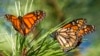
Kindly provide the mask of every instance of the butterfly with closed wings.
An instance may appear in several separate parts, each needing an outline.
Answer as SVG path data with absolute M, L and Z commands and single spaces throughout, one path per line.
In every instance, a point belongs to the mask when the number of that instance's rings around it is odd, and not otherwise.
M 81 18 L 74 20 L 70 22 L 69 23 L 64 25 L 64 26 L 60 28 L 55 32 L 54 31 L 55 37 L 61 46 L 62 49 L 67 52 L 75 48 L 81 44 L 83 36 L 90 33 L 90 32 L 94 31 L 94 26 L 92 25 L 87 25 L 86 23 L 86 19 Z

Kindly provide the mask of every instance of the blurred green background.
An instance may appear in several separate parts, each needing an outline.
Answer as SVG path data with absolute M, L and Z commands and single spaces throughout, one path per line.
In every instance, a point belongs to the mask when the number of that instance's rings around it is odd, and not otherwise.
M 46 16 L 44 20 L 39 24 L 38 25 L 37 29 L 38 28 L 37 32 L 38 31 L 40 30 L 38 29 L 44 29 L 42 30 L 47 31 L 52 28 L 64 21 L 66 19 L 70 17 L 72 18 L 70 19 L 85 18 L 86 18 L 88 23 L 88 24 L 95 25 L 95 32 L 92 33 L 88 35 L 87 34 L 83 40 L 83 43 L 78 47 L 79 49 L 78 51 L 72 52 L 68 55 L 71 56 L 91 56 L 89 55 L 94 56 L 99 56 L 100 50 L 100 37 L 99 39 L 100 33 L 99 35 L 100 31 L 100 25 L 99 27 L 100 23 L 100 0 L 33 0 L 32 6 L 31 11 L 30 9 L 26 11 L 28 12 L 25 13 L 30 12 L 36 10 L 42 10 L 46 12 Z M 13 35 L 12 30 L 13 32 L 11 24 L 5 20 L 7 19 L 4 18 L 4 15 L 8 13 L 8 14 L 12 14 L 17 16 L 17 14 L 15 6 L 15 1 L 20 1 L 21 3 L 21 11 L 22 15 L 24 15 L 25 7 L 27 0 L 0 0 L 0 50 L 6 50 L 9 52 L 11 51 L 11 47 L 10 49 L 11 45 L 13 44 L 8 41 L 9 42 L 4 42 L 8 40 L 6 39 L 10 39 L 11 41 L 11 35 L 12 33 Z M 32 0 L 29 0 L 28 3 L 31 3 L 32 1 Z M 0 51 L 1 52 L 3 51 Z

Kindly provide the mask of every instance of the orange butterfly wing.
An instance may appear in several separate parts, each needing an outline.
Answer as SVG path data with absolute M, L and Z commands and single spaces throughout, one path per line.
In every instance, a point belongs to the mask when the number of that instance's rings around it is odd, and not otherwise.
M 73 30 L 75 33 L 78 29 L 79 31 L 79 27 L 80 28 L 86 24 L 86 20 L 82 18 L 80 18 L 75 20 L 74 20 L 63 26 L 62 28 L 66 28 L 64 29 L 68 28 L 73 29 Z
M 20 21 L 16 16 L 8 14 L 5 15 L 8 21 L 10 21 L 15 29 L 16 30 L 20 32 L 21 34 L 22 32 L 21 25 Z
M 28 13 L 22 17 L 20 15 L 18 18 L 12 15 L 6 14 L 8 15 L 5 15 L 8 20 L 12 23 L 14 28 L 19 32 L 25 36 L 26 35 L 31 32 L 35 25 L 41 20 L 42 20 L 45 15 L 45 13 L 43 11 L 39 10 L 36 11 Z
M 62 49 L 65 51 L 69 51 L 74 48 L 80 45 L 82 39 L 82 35 L 83 37 L 84 35 L 89 33 L 90 32 L 94 30 L 94 26 L 90 25 L 86 25 L 86 20 L 82 18 L 81 18 L 74 20 L 65 25 L 61 28 L 56 31 L 56 38 L 60 44 Z
M 27 13 L 27 14 L 23 16 L 23 22 L 25 26 L 24 33 L 25 35 L 29 33 L 30 31 L 31 33 L 31 29 L 33 29 L 36 24 L 40 21 L 42 20 L 45 15 L 45 13 L 43 11 L 39 10 L 38 11 Z
M 77 36 L 80 38 L 87 34 L 92 32 L 93 30 L 94 32 L 94 26 L 92 25 L 85 25 L 84 27 L 77 32 Z

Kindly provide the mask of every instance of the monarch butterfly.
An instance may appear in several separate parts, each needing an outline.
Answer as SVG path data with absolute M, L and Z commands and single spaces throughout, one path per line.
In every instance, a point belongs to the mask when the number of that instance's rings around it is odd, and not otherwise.
M 87 25 L 86 23 L 86 19 L 80 18 L 75 20 L 74 20 L 65 25 L 59 29 L 55 32 L 55 36 L 57 40 L 61 46 L 61 47 L 63 50 L 68 52 L 69 51 L 75 48 L 80 45 L 82 41 L 82 37 L 87 34 L 93 31 L 94 31 L 94 26 L 92 25 Z
M 5 16 L 7 19 L 7 20 L 11 22 L 16 31 L 20 32 L 21 34 L 25 36 L 26 35 L 30 33 L 37 23 L 43 19 L 45 15 L 45 13 L 44 12 L 40 10 L 38 10 L 28 13 L 22 17 L 22 16 L 15 17 L 17 16 L 15 16 L 10 14 L 6 14 Z

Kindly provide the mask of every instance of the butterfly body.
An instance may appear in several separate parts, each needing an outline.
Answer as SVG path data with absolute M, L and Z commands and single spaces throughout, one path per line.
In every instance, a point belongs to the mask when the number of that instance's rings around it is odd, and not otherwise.
M 27 14 L 23 16 L 19 16 L 17 17 L 13 15 L 9 14 L 7 14 L 5 15 L 8 21 L 10 21 L 15 29 L 16 30 L 21 33 L 21 34 L 25 36 L 26 35 L 30 33 L 37 23 L 39 23 L 39 21 L 40 21 L 44 18 L 45 14 L 43 11 L 39 10 L 36 11 L 28 13 Z
M 75 48 L 81 44 L 82 42 L 82 40 L 83 36 L 87 34 L 92 32 L 93 30 L 94 32 L 94 26 L 92 25 L 87 25 L 86 23 L 86 19 L 80 18 L 75 20 L 74 20 L 70 22 L 67 24 L 66 24 L 55 32 L 55 36 L 58 42 L 60 43 L 61 47 L 63 50 L 68 52 L 69 51 Z

